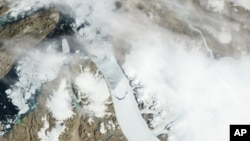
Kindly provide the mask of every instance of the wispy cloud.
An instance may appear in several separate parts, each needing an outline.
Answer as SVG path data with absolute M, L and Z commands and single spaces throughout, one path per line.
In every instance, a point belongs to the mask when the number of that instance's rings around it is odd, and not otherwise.
M 116 41 L 121 40 L 127 44 L 130 50 L 125 53 L 125 58 L 122 67 L 127 74 L 131 77 L 135 77 L 144 85 L 144 98 L 150 98 L 152 94 L 157 97 L 159 106 L 160 106 L 168 119 L 175 120 L 169 133 L 169 141 L 224 141 L 228 140 L 229 135 L 228 130 L 229 124 L 249 124 L 250 114 L 248 111 L 250 107 L 249 100 L 250 68 L 249 64 L 250 56 L 244 54 L 247 50 L 249 33 L 243 30 L 249 29 L 247 22 L 243 19 L 232 17 L 236 20 L 234 22 L 227 17 L 230 12 L 227 8 L 223 0 L 205 2 L 202 0 L 195 5 L 189 2 L 161 0 L 155 2 L 154 9 L 147 11 L 147 9 L 140 10 L 136 9 L 138 3 L 142 3 L 145 1 L 132 1 L 124 2 L 125 7 L 119 10 L 115 8 L 115 0 L 108 0 L 104 1 L 96 0 L 75 0 L 71 1 L 65 0 L 52 0 L 56 4 L 65 4 L 72 8 L 75 13 L 76 22 L 77 26 L 87 20 L 90 26 L 82 30 L 82 36 L 77 36 L 79 41 L 91 55 L 95 55 L 102 58 L 116 54 L 112 48 L 120 49 L 119 43 L 113 44 Z M 212 59 L 207 56 L 204 38 L 208 42 L 208 46 L 214 53 L 225 57 L 218 59 Z M 103 85 L 97 84 L 90 74 L 87 74 L 79 76 L 79 84 L 84 83 L 80 78 L 88 79 L 102 89 L 104 89 Z M 225 0 L 232 2 L 236 5 L 241 6 L 249 11 L 249 2 L 241 0 L 237 1 Z M 52 1 L 45 0 L 40 3 L 50 4 Z M 164 17 L 164 9 L 166 14 L 171 12 L 170 16 Z M 91 86 L 87 85 L 89 91 L 94 92 Z M 233 58 L 234 54 L 238 54 L 238 59 Z

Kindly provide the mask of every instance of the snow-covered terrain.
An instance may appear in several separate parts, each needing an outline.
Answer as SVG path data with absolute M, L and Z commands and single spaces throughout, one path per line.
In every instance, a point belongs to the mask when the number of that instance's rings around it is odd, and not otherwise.
M 68 91 L 66 86 L 67 86 L 66 80 L 65 78 L 61 80 L 59 87 L 57 91 L 54 91 L 53 95 L 50 97 L 46 104 L 49 109 L 53 115 L 53 117 L 57 120 L 62 121 L 67 119 L 73 116 L 72 105 L 72 99 L 69 92 Z
M 102 117 L 106 115 L 107 114 L 106 111 L 107 110 L 105 105 L 108 100 L 109 96 L 110 96 L 107 84 L 106 83 L 102 76 L 98 74 L 99 73 L 94 74 L 87 68 L 85 69 L 84 69 L 82 73 L 77 77 L 75 82 L 77 87 L 79 88 L 81 93 L 78 99 L 88 97 L 89 100 L 87 106 L 83 108 L 84 110 L 88 111 L 97 117 Z
M 242 18 L 232 17 L 232 19 L 228 18 L 230 11 L 230 6 L 234 8 L 235 15 L 240 14 L 237 5 L 248 12 L 250 3 L 243 0 L 200 0 L 195 5 L 191 2 L 164 0 L 159 0 L 151 2 L 140 0 L 120 0 L 123 7 L 119 9 L 115 0 L 102 1 L 98 0 L 46 0 L 42 1 L 37 0 L 31 3 L 37 7 L 63 4 L 68 6 L 73 10 L 76 21 L 75 27 L 85 24 L 85 28 L 73 29 L 76 33 L 75 37 L 81 46 L 77 46 L 85 51 L 78 51 L 82 58 L 87 58 L 93 61 L 100 73 L 93 73 L 84 68 L 74 81 L 80 92 L 80 98 L 88 97 L 89 103 L 83 108 L 97 117 L 103 117 L 107 114 L 105 105 L 111 95 L 117 119 L 124 134 L 129 141 L 157 141 L 159 135 L 168 134 L 168 141 L 229 141 L 229 124 L 250 124 L 250 93 L 250 60 L 248 39 L 250 23 Z M 71 45 L 65 37 L 62 41 L 62 53 L 54 54 L 48 53 L 45 57 L 41 54 L 25 56 L 19 60 L 16 70 L 19 80 L 5 92 L 11 99 L 13 104 L 19 108 L 19 115 L 27 113 L 31 106 L 27 101 L 31 99 L 45 82 L 55 79 L 66 57 L 73 57 L 64 55 L 69 54 Z M 45 134 L 48 124 L 46 117 L 43 118 L 44 124 L 37 136 L 42 140 L 56 140 L 65 129 L 63 121 L 73 116 L 72 105 L 73 97 L 67 90 L 67 78 L 61 80 L 59 88 L 54 92 L 46 104 L 56 121 L 55 126 L 51 131 Z M 16 8 L 11 15 L 15 17 L 19 11 L 30 9 L 28 0 L 24 0 L 18 5 L 13 4 Z M 132 79 L 141 85 L 139 94 L 131 83 Z M 142 117 L 144 113 L 153 115 L 153 119 L 148 122 Z M 165 19 L 163 14 L 169 14 L 167 19 L 174 19 L 172 23 Z M 100 132 L 104 134 L 106 130 L 101 123 Z M 141 102 L 145 105 L 140 109 L 137 102 Z M 129 47 L 124 52 L 123 43 Z M 140 9 L 139 4 L 147 6 Z M 174 24 L 173 28 L 166 24 Z M 125 60 L 120 64 L 119 59 Z M 167 8 L 170 12 L 163 11 Z

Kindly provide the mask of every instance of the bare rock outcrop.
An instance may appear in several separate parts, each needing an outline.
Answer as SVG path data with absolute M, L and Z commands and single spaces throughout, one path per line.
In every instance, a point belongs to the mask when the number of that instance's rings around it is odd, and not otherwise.
M 53 116 L 53 112 L 52 114 L 46 105 L 52 94 L 54 90 L 58 89 L 60 83 L 63 78 L 66 78 L 68 86 L 64 89 L 69 89 L 73 88 L 71 83 L 73 83 L 78 75 L 80 74 L 82 69 L 87 68 L 93 73 L 99 73 L 94 63 L 90 60 L 84 60 L 79 57 L 75 57 L 68 65 L 64 65 L 61 69 L 60 73 L 56 79 L 43 85 L 40 93 L 38 94 L 36 108 L 31 112 L 25 116 L 17 123 L 13 127 L 9 133 L 4 136 L 0 136 L 0 141 L 16 141 L 20 140 L 31 141 L 38 141 L 42 139 L 38 136 L 47 121 L 48 126 L 43 133 L 49 137 L 49 132 L 52 132 L 57 125 L 57 120 Z M 86 110 L 80 108 L 75 105 L 73 110 L 75 114 L 70 118 L 66 120 L 59 124 L 66 127 L 59 137 L 59 141 L 93 141 L 100 140 L 105 141 L 114 140 L 127 141 L 123 134 L 116 119 L 114 108 L 110 96 L 108 101 L 109 101 L 106 105 L 106 111 L 106 115 L 102 117 L 97 117 Z M 75 94 L 70 92 L 78 90 L 69 90 L 69 94 L 73 97 L 71 98 L 74 99 Z M 68 77 L 70 72 L 72 77 Z M 81 64 L 82 68 L 79 67 Z M 75 101 L 72 104 L 74 105 Z
M 50 33 L 55 29 L 56 25 L 59 20 L 59 11 L 53 8 L 47 10 L 36 13 L 31 16 L 25 18 L 13 23 L 9 24 L 5 25 L 7 26 L 0 27 L 0 78 L 1 78 L 6 74 L 8 73 L 17 57 L 24 53 L 26 51 L 31 49 L 41 41 Z M 4 7 L 0 9 L 5 9 L 5 7 Z

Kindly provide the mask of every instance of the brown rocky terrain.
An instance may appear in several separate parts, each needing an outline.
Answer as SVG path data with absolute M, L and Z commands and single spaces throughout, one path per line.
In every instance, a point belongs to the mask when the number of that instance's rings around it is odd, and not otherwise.
M 8 24 L 0 28 L 0 79 L 9 72 L 14 62 L 19 56 L 24 54 L 26 51 L 31 50 L 39 43 L 50 33 L 55 29 L 59 20 L 60 12 L 55 8 L 50 8 L 50 9 L 36 13 L 30 16 L 13 23 Z M 60 137 L 60 141 L 67 141 L 71 140 L 76 141 L 93 141 L 100 140 L 104 141 L 111 140 L 127 140 L 122 133 L 115 116 L 114 109 L 112 102 L 110 101 L 107 105 L 107 113 L 110 113 L 102 118 L 98 118 L 87 112 L 83 114 L 78 112 L 76 108 L 74 109 L 75 115 L 63 123 L 66 127 L 66 129 Z M 42 86 L 41 93 L 38 95 L 36 108 L 21 119 L 20 122 L 16 123 L 8 134 L 0 137 L 0 141 L 20 141 L 18 140 L 33 141 L 40 140 L 38 137 L 38 133 L 44 125 L 45 119 L 49 122 L 49 128 L 45 130 L 47 132 L 51 131 L 56 121 L 46 106 L 46 102 L 53 92 L 53 90 L 57 89 L 62 78 L 67 77 L 65 73 L 70 69 L 65 65 L 58 76 L 54 81 L 46 83 Z M 80 64 L 84 67 L 90 67 L 94 74 L 97 70 L 94 64 L 89 61 L 80 60 L 78 56 L 78 59 L 74 59 L 70 65 L 72 75 L 74 78 L 80 73 L 79 64 Z M 2 3 L 0 3 L 0 15 L 3 15 L 9 9 Z M 107 132 L 104 133 L 100 133 L 100 125 L 102 124 Z M 68 81 L 69 84 L 72 81 Z M 90 117 L 92 121 L 89 121 Z
M 164 3 L 160 1 L 140 0 L 120 0 L 115 4 L 120 10 L 134 12 L 139 11 L 143 13 L 155 24 L 160 26 L 177 34 L 178 35 L 185 35 L 187 39 L 192 40 L 196 42 L 200 42 L 204 47 L 198 49 L 209 55 L 209 53 L 205 46 L 207 45 L 211 50 L 215 58 L 219 59 L 226 56 L 237 58 L 243 54 L 249 53 L 250 49 L 249 44 L 250 44 L 249 40 L 245 38 L 250 34 L 249 23 L 248 19 L 250 15 L 250 11 L 240 6 L 237 6 L 230 2 L 225 1 L 224 12 L 213 12 L 213 9 L 205 6 L 200 0 L 182 1 L 182 5 L 178 5 L 178 3 L 172 2 L 168 2 Z M 220 33 L 219 31 L 227 28 L 228 25 L 230 29 L 228 31 L 232 36 L 224 38 L 231 38 L 231 40 L 227 42 L 223 43 L 223 41 L 218 40 Z M 215 31 L 210 31 L 208 27 L 213 26 L 217 32 L 217 34 L 213 33 Z M 233 25 L 232 28 L 229 24 Z
M 98 118 L 87 112 L 82 114 L 82 113 L 77 111 L 77 108 L 74 109 L 75 115 L 71 118 L 67 120 L 63 123 L 66 127 L 66 129 L 60 137 L 60 141 L 70 141 L 68 140 L 77 141 L 96 141 L 98 140 L 103 141 L 114 140 L 118 141 L 119 140 L 124 141 L 127 139 L 123 135 L 116 119 L 112 102 L 107 104 L 107 111 L 108 115 L 106 115 L 102 118 Z M 17 141 L 21 140 L 30 141 L 34 141 L 39 140 L 38 135 L 39 130 L 44 126 L 43 118 L 45 117 L 49 124 L 49 128 L 45 130 L 48 132 L 54 127 L 56 121 L 45 105 L 46 102 L 53 92 L 53 90 L 57 89 L 60 82 L 62 78 L 67 78 L 66 74 L 69 69 L 68 66 L 64 66 L 61 70 L 60 74 L 58 76 L 54 81 L 44 84 L 40 94 L 38 96 L 38 102 L 34 111 L 30 113 L 23 118 L 20 123 L 16 124 L 10 132 L 6 136 L 0 137 L 0 141 Z M 84 68 L 85 67 L 89 67 L 95 70 L 94 64 L 88 61 L 80 62 L 81 64 L 85 64 Z M 80 72 L 78 65 L 78 63 L 72 63 L 71 67 L 75 70 L 74 72 Z M 101 134 L 100 130 L 101 124 L 105 127 L 106 132 Z M 79 62 L 79 61 L 79 59 L 74 59 L 76 60 L 72 62 Z M 90 117 L 92 120 L 91 122 L 89 121 Z M 77 75 L 76 73 L 72 75 Z
M 249 45 L 250 41 L 245 39 L 250 33 L 250 29 L 245 25 L 250 25 L 248 20 L 250 12 L 239 6 L 235 6 L 228 2 L 225 3 L 227 8 L 227 13 L 220 13 L 212 12 L 209 8 L 204 8 L 200 1 L 196 0 L 190 1 L 194 9 L 199 9 L 201 16 L 188 20 L 182 17 L 182 13 L 178 14 L 178 6 L 173 8 L 169 7 L 159 6 L 159 3 L 154 2 L 147 0 L 143 1 L 137 0 L 133 1 L 129 0 L 121 0 L 116 3 L 119 10 L 128 11 L 139 11 L 146 15 L 153 23 L 162 27 L 162 28 L 184 36 L 189 39 L 209 47 L 212 51 L 216 60 L 226 56 L 230 56 L 235 58 L 239 57 L 242 53 L 249 53 L 250 49 Z M 0 27 L 0 79 L 6 75 L 10 70 L 14 62 L 20 55 L 24 54 L 27 50 L 31 50 L 56 28 L 58 22 L 60 17 L 60 13 L 58 9 L 54 8 L 38 12 L 32 15 L 10 24 Z M 94 63 L 90 60 L 84 60 L 79 56 L 75 56 L 67 65 L 63 66 L 60 73 L 56 79 L 50 82 L 45 83 L 42 87 L 41 93 L 37 97 L 37 104 L 35 109 L 27 115 L 22 118 L 20 122 L 14 125 L 12 130 L 6 136 L 0 137 L 0 141 L 16 141 L 21 140 L 34 141 L 39 140 L 38 133 L 43 127 L 46 119 L 50 125 L 44 133 L 50 132 L 56 124 L 56 120 L 49 111 L 45 104 L 55 89 L 59 87 L 60 82 L 62 78 L 67 78 L 68 88 L 73 98 L 78 90 L 74 83 L 74 79 L 81 73 L 80 64 L 83 68 L 88 67 L 93 74 L 100 73 Z M 108 114 L 101 118 L 96 117 L 88 111 L 80 112 L 76 106 L 74 110 L 75 115 L 62 123 L 66 128 L 60 137 L 60 141 L 66 141 L 70 140 L 77 141 L 95 141 L 100 140 L 104 141 L 108 140 L 121 141 L 126 140 L 115 117 L 115 113 L 111 98 L 110 98 L 106 105 Z M 213 33 L 205 28 L 208 25 L 212 25 L 215 27 L 221 23 L 213 19 L 220 16 L 220 19 L 226 23 L 231 23 L 239 26 L 238 30 L 234 30 L 230 31 L 233 37 L 232 41 L 223 43 L 217 39 Z M 117 39 L 112 43 L 116 46 L 121 46 L 118 51 L 116 47 L 114 51 L 117 56 L 119 64 L 123 64 L 125 56 L 128 52 L 129 48 L 129 44 L 121 39 Z M 5 14 L 8 9 L 3 2 L 0 2 L 0 16 Z M 146 122 L 152 119 L 152 115 L 148 114 L 142 114 Z M 101 134 L 100 130 L 101 125 L 105 127 L 106 132 Z M 163 141 L 167 140 L 166 134 L 158 137 Z M 80 103 L 83 106 L 88 103 L 88 99 L 84 99 L 84 102 Z M 209 55 L 205 47 L 199 49 Z M 71 79 L 66 75 L 69 71 L 71 75 Z M 194 23 L 192 28 L 189 22 Z M 140 110 L 144 109 L 139 104 Z M 202 37 L 205 36 L 205 43 Z M 235 46 L 239 44 L 239 49 Z M 94 120 L 91 123 L 90 119 Z M 241 34 L 243 39 L 240 38 Z M 221 30 L 219 28 L 215 30 Z M 0 129 L 1 131 L 1 122 Z
M 1 27 L 0 28 L 0 59 L 1 57 L 0 64 L 1 68 L 0 69 L 0 78 L 2 78 L 10 70 L 13 63 L 17 58 L 19 56 L 25 52 L 26 51 L 31 49 L 41 41 L 50 33 L 54 30 L 59 19 L 59 11 L 55 9 L 50 9 L 48 10 L 39 12 L 29 17 L 24 18 L 17 22 Z

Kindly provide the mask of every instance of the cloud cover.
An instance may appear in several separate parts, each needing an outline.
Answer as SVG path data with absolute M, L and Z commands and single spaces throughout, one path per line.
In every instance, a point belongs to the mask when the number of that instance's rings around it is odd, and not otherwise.
M 96 35 L 90 34 L 97 29 L 101 29 L 103 35 L 107 34 L 113 38 L 120 38 L 128 43 L 131 47 L 130 53 L 126 57 L 125 62 L 122 67 L 130 77 L 136 77 L 144 86 L 145 92 L 144 96 L 149 97 L 153 94 L 157 96 L 159 104 L 169 119 L 175 121 L 169 133 L 169 141 L 198 141 L 202 140 L 207 141 L 224 141 L 228 140 L 229 134 L 228 129 L 230 124 L 249 124 L 250 120 L 250 113 L 247 112 L 250 107 L 249 101 L 250 67 L 249 63 L 250 59 L 249 55 L 242 55 L 239 59 L 234 59 L 229 56 L 216 60 L 210 58 L 198 50 L 200 48 L 205 48 L 201 42 L 180 34 L 174 33 L 155 24 L 144 15 L 136 10 L 120 11 L 115 11 L 114 0 L 101 1 L 95 0 L 88 0 L 82 1 L 78 0 L 68 1 L 67 0 L 61 1 L 53 0 L 54 3 L 64 3 L 71 7 L 76 13 L 76 17 L 77 23 L 81 23 L 86 19 L 90 22 L 91 26 L 84 38 L 79 38 L 80 42 L 86 44 L 90 53 L 103 56 L 113 54 L 112 49 L 112 41 L 101 42 Z M 216 39 L 226 44 L 231 41 L 231 33 L 237 30 L 238 25 L 226 21 L 220 22 L 214 20 L 210 14 L 207 15 L 192 7 L 188 7 L 181 12 L 180 7 L 185 8 L 180 6 L 181 2 L 175 3 L 165 0 L 161 1 L 169 7 L 177 7 L 175 16 L 206 30 L 212 34 Z M 214 27 L 217 23 L 222 27 L 226 27 L 226 35 L 218 36 L 222 28 Z M 239 1 L 234 1 L 235 4 L 242 6 L 248 9 L 247 2 Z M 217 7 L 216 12 L 223 11 L 224 1 L 217 1 L 221 3 L 221 7 Z M 187 15 L 193 12 L 194 20 L 188 20 Z M 199 18 L 203 19 L 199 22 L 194 22 Z M 52 1 L 41 1 L 47 4 Z M 232 40 L 240 40 L 237 36 Z M 205 23 L 210 20 L 210 25 Z M 184 13 L 188 10 L 188 14 Z

